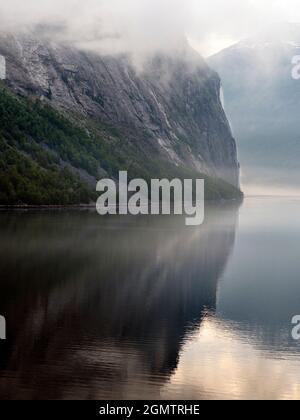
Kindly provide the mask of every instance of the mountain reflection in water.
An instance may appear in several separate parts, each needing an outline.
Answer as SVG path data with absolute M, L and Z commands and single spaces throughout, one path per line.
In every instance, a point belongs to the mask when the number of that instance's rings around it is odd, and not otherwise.
M 0 213 L 0 271 L 0 313 L 7 317 L 8 340 L 0 343 L 0 398 L 19 399 L 103 399 L 162 398 L 163 389 L 177 369 L 183 347 L 190 337 L 201 328 L 201 323 L 215 311 L 218 282 L 223 273 L 235 242 L 238 208 L 233 206 L 207 209 L 206 222 L 202 227 L 187 228 L 181 217 L 118 217 L 102 218 L 92 212 L 86 211 Z

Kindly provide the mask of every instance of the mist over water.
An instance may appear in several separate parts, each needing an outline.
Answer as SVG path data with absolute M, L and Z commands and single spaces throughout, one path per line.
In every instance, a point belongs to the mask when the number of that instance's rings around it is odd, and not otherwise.
M 0 398 L 42 399 L 81 398 L 87 399 L 210 398 L 300 398 L 300 343 L 291 339 L 291 318 L 300 311 L 298 274 L 300 264 L 296 249 L 300 238 L 300 225 L 296 222 L 300 209 L 300 200 L 250 199 L 240 207 L 233 205 L 207 208 L 205 225 L 197 228 L 186 228 L 179 217 L 117 217 L 101 218 L 93 212 L 20 212 L 0 214 L 1 246 L 0 264 L 1 280 L 0 313 L 6 316 L 8 340 L 0 343 Z

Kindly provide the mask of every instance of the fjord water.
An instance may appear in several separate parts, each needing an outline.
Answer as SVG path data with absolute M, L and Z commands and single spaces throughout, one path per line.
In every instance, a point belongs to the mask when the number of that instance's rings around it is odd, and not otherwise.
M 7 318 L 7 341 L 0 341 L 0 399 L 207 399 L 300 398 L 300 343 L 292 339 L 291 317 L 300 313 L 300 199 L 250 198 L 241 205 L 227 204 L 207 208 L 205 225 L 198 227 L 186 227 L 181 217 L 114 217 L 102 218 L 92 211 L 25 211 L 0 213 L 0 314 Z

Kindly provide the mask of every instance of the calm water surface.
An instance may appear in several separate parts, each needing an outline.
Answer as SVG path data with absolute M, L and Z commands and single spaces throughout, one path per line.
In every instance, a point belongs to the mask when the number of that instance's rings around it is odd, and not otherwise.
M 205 224 L 197 228 L 185 228 L 183 219 L 177 217 L 103 218 L 90 211 L 34 212 L 0 213 L 0 314 L 6 316 L 8 339 L 0 342 L 0 399 L 141 399 L 300 398 L 300 343 L 291 339 L 291 318 L 300 313 L 300 199 L 248 198 L 241 207 L 227 205 L 208 209 Z

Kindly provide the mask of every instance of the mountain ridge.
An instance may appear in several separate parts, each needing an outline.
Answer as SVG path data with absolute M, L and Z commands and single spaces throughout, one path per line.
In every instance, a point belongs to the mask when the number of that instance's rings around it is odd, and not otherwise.
M 132 169 L 132 176 L 144 176 L 148 178 L 152 175 L 171 176 L 193 174 L 192 177 L 201 174 L 218 182 L 233 184 L 232 191 L 239 186 L 239 170 L 236 147 L 220 98 L 220 81 L 216 73 L 209 68 L 201 58 L 190 52 L 180 58 L 166 57 L 158 55 L 152 58 L 141 73 L 136 70 L 125 56 L 102 56 L 66 45 L 53 43 L 45 38 L 37 39 L 30 34 L 1 34 L 0 39 L 0 54 L 5 58 L 6 72 L 5 85 L 11 94 L 50 107 L 77 126 L 85 136 L 87 143 L 95 142 L 88 154 L 88 159 L 93 160 L 93 169 L 80 166 L 80 151 L 76 150 L 77 157 L 64 156 L 82 179 L 82 168 L 85 172 L 85 182 L 88 176 L 93 182 L 102 175 L 114 175 L 117 169 Z M 49 149 L 49 142 L 44 138 L 40 145 Z M 114 164 L 107 170 L 108 160 L 115 160 Z M 143 165 L 150 168 L 142 170 Z
M 292 77 L 293 57 L 300 54 L 300 25 L 287 25 L 274 26 L 271 32 L 265 31 L 264 36 L 257 35 L 228 48 L 213 56 L 207 61 L 221 75 L 224 92 L 226 112 L 230 121 L 234 134 L 238 140 L 240 162 L 243 169 L 242 174 L 242 183 L 245 188 L 255 186 L 272 191 L 274 186 L 280 189 L 298 189 L 300 172 L 299 158 L 300 148 L 300 126 L 298 112 L 300 105 L 300 83 Z M 281 27 L 285 28 L 283 33 L 279 32 Z

